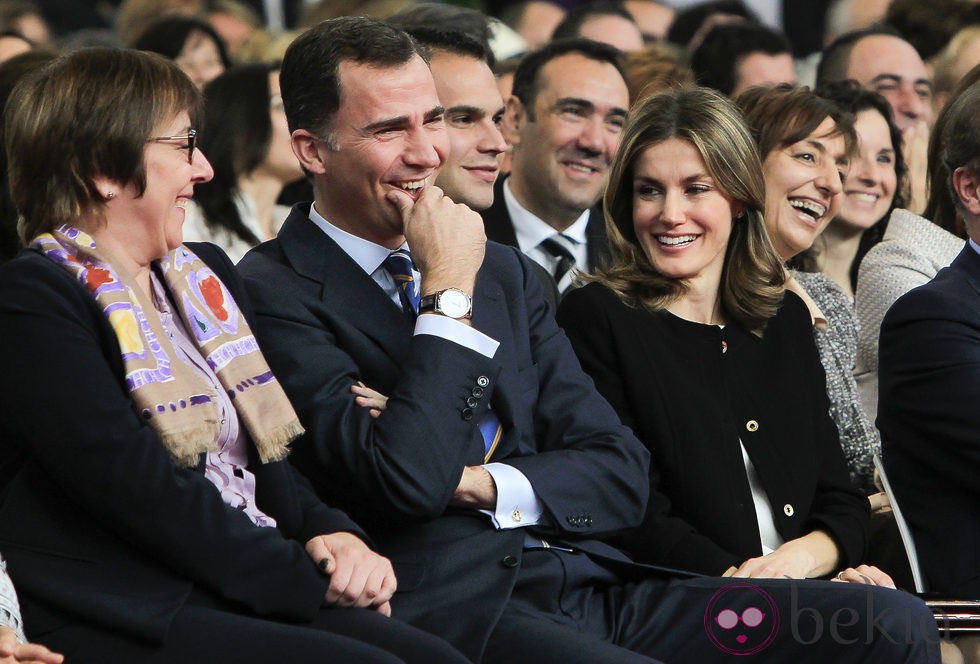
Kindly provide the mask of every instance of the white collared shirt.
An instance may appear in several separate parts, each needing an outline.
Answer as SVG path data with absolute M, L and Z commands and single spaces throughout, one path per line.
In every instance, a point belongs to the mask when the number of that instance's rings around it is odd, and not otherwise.
M 554 275 L 558 259 L 540 247 L 541 242 L 557 233 L 556 229 L 523 207 L 515 198 L 510 187 L 509 177 L 503 184 L 504 200 L 514 228 L 518 246 L 523 253 L 543 267 L 550 274 Z M 575 243 L 573 254 L 577 271 L 588 272 L 590 268 L 588 261 L 587 238 L 586 232 L 591 209 L 586 209 L 568 228 L 560 232 Z
M 497 504 L 495 510 L 479 510 L 487 515 L 498 529 L 507 529 L 535 525 L 541 520 L 544 508 L 529 481 L 518 469 L 503 463 L 488 463 L 483 466 L 493 478 L 497 491 Z M 309 219 L 341 247 L 386 293 L 398 307 L 402 306 L 395 282 L 383 265 L 391 250 L 342 230 L 323 218 L 311 204 Z M 472 327 L 446 316 L 423 314 L 416 319 L 415 335 L 426 334 L 440 337 L 459 344 L 492 359 L 500 343 Z M 413 275 L 421 290 L 421 274 L 413 268 Z M 400 248 L 409 249 L 406 242 Z

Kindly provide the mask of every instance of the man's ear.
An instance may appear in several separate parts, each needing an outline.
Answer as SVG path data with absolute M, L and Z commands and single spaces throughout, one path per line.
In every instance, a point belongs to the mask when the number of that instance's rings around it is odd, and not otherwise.
M 511 95 L 507 101 L 503 121 L 501 124 L 501 131 L 506 142 L 512 146 L 517 146 L 520 142 L 520 133 L 527 120 L 525 107 L 518 97 Z
M 324 173 L 326 170 L 324 152 L 331 150 L 324 142 L 318 139 L 310 132 L 304 129 L 298 129 L 291 133 L 291 146 L 294 153 L 301 165 L 306 171 L 315 175 Z
M 980 215 L 980 175 L 971 168 L 965 167 L 957 167 L 953 173 L 952 178 L 953 187 L 963 206 L 969 214 L 976 217 Z

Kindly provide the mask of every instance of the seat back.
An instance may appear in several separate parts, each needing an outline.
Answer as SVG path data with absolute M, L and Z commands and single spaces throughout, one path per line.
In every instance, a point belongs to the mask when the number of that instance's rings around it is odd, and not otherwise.
M 916 592 L 921 594 L 926 591 L 919 564 L 915 544 L 887 476 L 880 454 L 875 454 L 873 458 L 874 464 L 885 492 L 888 497 L 900 534 L 906 553 L 911 571 Z

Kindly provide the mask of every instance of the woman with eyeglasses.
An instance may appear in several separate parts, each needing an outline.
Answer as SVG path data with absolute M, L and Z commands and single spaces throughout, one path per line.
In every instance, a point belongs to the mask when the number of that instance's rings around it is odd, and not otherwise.
M 254 246 L 275 236 L 289 212 L 289 207 L 277 205 L 277 200 L 285 187 L 303 177 L 303 172 L 292 150 L 290 134 L 279 91 L 278 66 L 270 64 L 254 64 L 233 67 L 207 85 L 204 91 L 205 126 L 202 131 L 201 147 L 208 155 L 215 172 L 214 179 L 197 187 L 195 198 L 188 206 L 184 229 L 185 240 L 215 242 L 237 263 Z
M 150 24 L 131 45 L 134 49 L 158 53 L 173 60 L 200 90 L 232 65 L 224 43 L 220 36 L 208 22 L 191 16 L 165 15 Z
M 212 166 L 196 146 L 199 91 L 174 63 L 154 54 L 112 49 L 85 49 L 66 55 L 20 82 L 7 105 L 6 143 L 14 202 L 22 216 L 20 234 L 29 248 L 0 268 L 0 394 L 0 545 L 19 594 L 28 637 L 64 654 L 69 662 L 394 662 L 466 661 L 445 643 L 388 617 L 395 580 L 390 563 L 370 549 L 361 530 L 346 515 L 323 505 L 288 463 L 289 444 L 303 429 L 250 332 L 251 309 L 229 259 L 212 244 L 182 245 L 181 226 L 195 186 L 212 178 Z

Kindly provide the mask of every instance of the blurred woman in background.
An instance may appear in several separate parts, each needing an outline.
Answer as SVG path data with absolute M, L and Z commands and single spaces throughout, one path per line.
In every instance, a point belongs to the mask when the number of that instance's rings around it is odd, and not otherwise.
M 231 68 L 205 87 L 205 121 L 200 144 L 212 163 L 215 174 L 212 180 L 197 187 L 194 199 L 187 209 L 183 236 L 189 241 L 209 241 L 218 244 L 235 263 L 252 247 L 265 240 L 274 238 L 290 209 L 276 203 L 285 186 L 302 178 L 303 172 L 291 148 L 289 131 L 279 92 L 278 65 L 252 64 Z
M 149 25 L 132 44 L 133 48 L 160 54 L 174 61 L 199 89 L 225 71 L 231 64 L 223 41 L 216 31 L 205 21 L 189 16 L 166 16 Z

